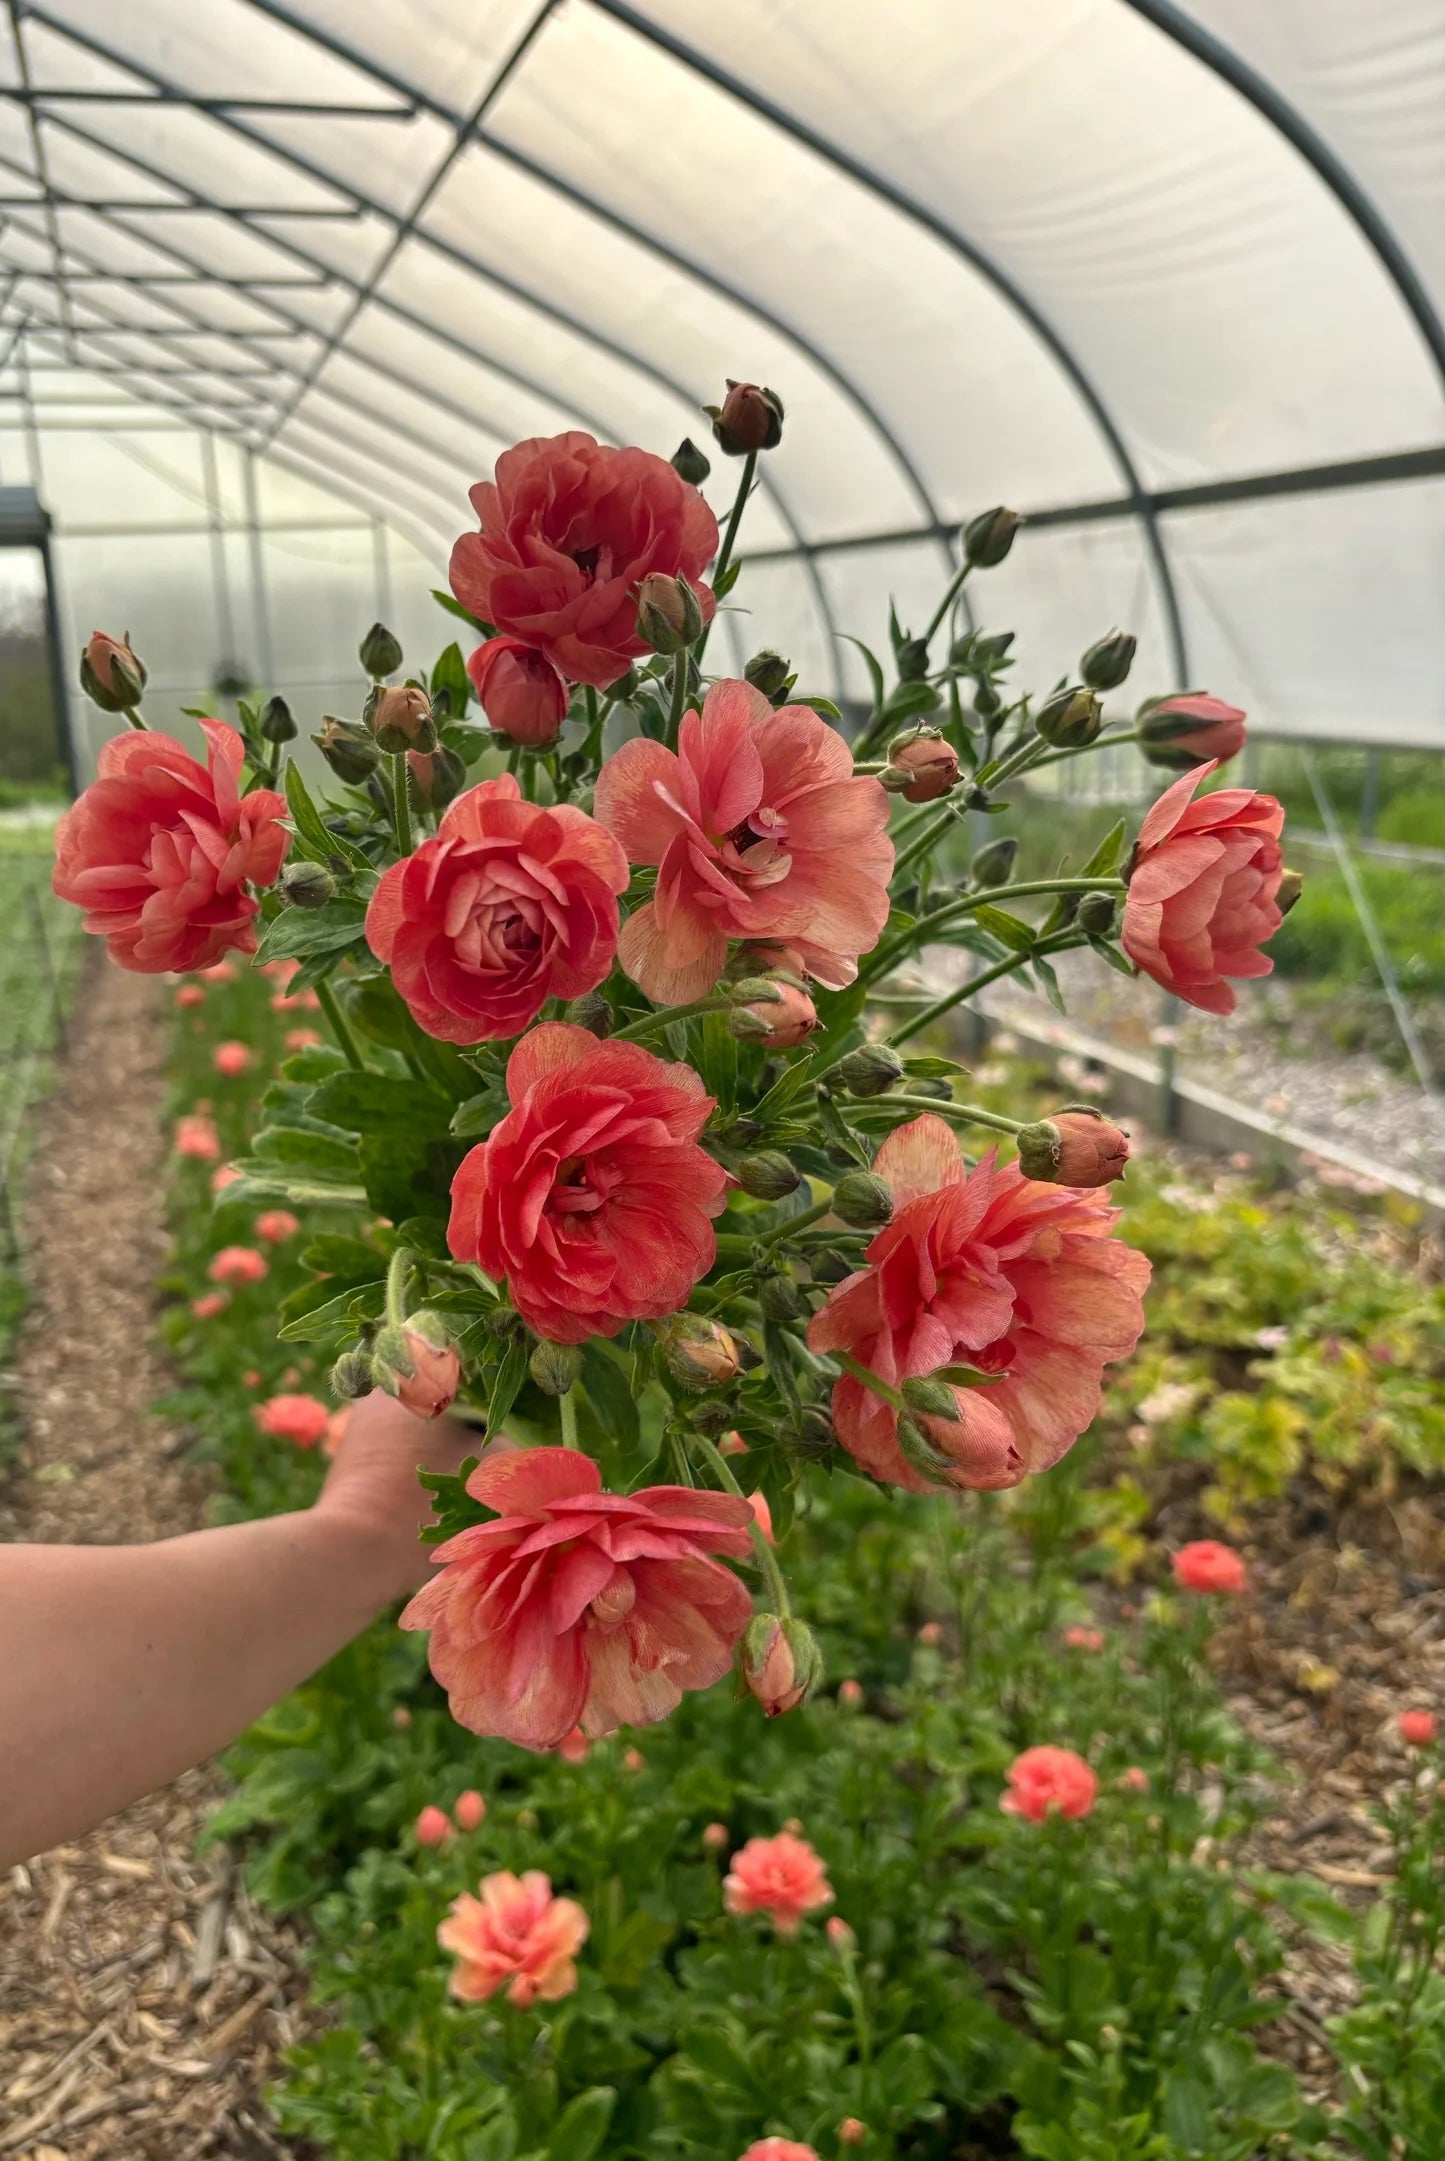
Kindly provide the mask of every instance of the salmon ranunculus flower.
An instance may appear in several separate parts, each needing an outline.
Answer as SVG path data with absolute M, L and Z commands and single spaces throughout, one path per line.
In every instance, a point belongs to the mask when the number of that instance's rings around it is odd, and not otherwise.
M 1438 1733 L 1438 1722 L 1435 1714 L 1426 1709 L 1406 1709 L 1398 1718 L 1398 1730 L 1403 1741 L 1412 1747 L 1424 1747 L 1434 1743 Z
M 814 1352 L 845 1351 L 893 1388 L 957 1362 L 1004 1378 L 986 1387 L 954 1389 L 958 1421 L 915 1413 L 915 1421 L 943 1463 L 934 1482 L 910 1463 L 899 1444 L 897 1411 L 850 1375 L 836 1381 L 832 1400 L 834 1424 L 842 1442 L 873 1476 L 918 1491 L 937 1483 L 986 1488 L 1011 1486 L 1059 1461 L 1099 1411 L 1104 1367 L 1130 1354 L 1142 1330 L 1149 1261 L 1110 1233 L 1119 1215 L 1100 1191 L 1082 1192 L 1027 1180 L 1014 1164 L 1000 1169 L 990 1152 L 968 1173 L 949 1125 L 927 1113 L 894 1132 L 879 1150 L 873 1168 L 893 1191 L 895 1214 L 866 1249 L 864 1268 L 837 1286 L 808 1329 Z
M 809 2145 L 780 2136 L 769 2136 L 753 2143 L 740 2158 L 740 2161 L 821 2161 L 816 2150 Z
M 497 459 L 494 483 L 479 483 L 468 492 L 482 530 L 461 536 L 453 548 L 449 570 L 450 588 L 465 610 L 541 652 L 564 677 L 603 689 L 614 683 L 649 649 L 637 633 L 637 587 L 651 573 L 685 577 L 695 587 L 706 619 L 713 613 L 713 595 L 698 579 L 718 547 L 718 526 L 704 499 L 664 460 L 638 448 L 607 448 L 581 430 L 521 442 Z
M 266 1210 L 256 1218 L 254 1228 L 257 1235 L 268 1243 L 278 1244 L 285 1242 L 297 1234 L 301 1228 L 300 1220 L 287 1209 Z
M 550 997 L 573 999 L 606 978 L 618 943 L 618 896 L 628 884 L 628 864 L 616 840 L 588 815 L 569 805 L 542 807 L 523 800 L 516 777 L 505 774 L 466 791 L 444 813 L 437 835 L 384 873 L 367 908 L 366 937 L 420 1026 L 436 1038 L 464 1045 L 519 1036 Z
M 217 1161 L 221 1153 L 220 1137 L 213 1119 L 205 1114 L 191 1113 L 177 1119 L 174 1138 L 175 1151 L 181 1156 L 203 1161 Z
M 1184 1588 L 1205 1593 L 1241 1594 L 1247 1589 L 1248 1577 L 1244 1561 L 1234 1549 L 1219 1541 L 1201 1540 L 1185 1544 L 1172 1557 L 1172 1569 L 1176 1582 Z
M 285 1439 L 302 1449 L 310 1449 L 326 1438 L 330 1429 L 331 1412 L 327 1404 L 310 1395 L 285 1393 L 272 1397 L 253 1413 L 259 1431 L 269 1436 Z
M 1122 948 L 1142 971 L 1190 1004 L 1221 1015 L 1234 1012 L 1237 995 L 1226 978 L 1247 979 L 1271 974 L 1274 963 L 1257 949 L 1277 932 L 1284 917 L 1277 901 L 1284 866 L 1279 841 L 1285 813 L 1276 798 L 1245 788 L 1224 789 L 1195 801 L 1195 790 L 1217 765 L 1215 760 L 1186 774 L 1159 797 L 1142 822 L 1119 931 Z
M 766 1913 L 782 1935 L 794 1935 L 806 1913 L 833 1902 L 834 1895 L 822 1859 L 807 1841 L 786 1830 L 771 1838 L 755 1837 L 734 1854 L 722 1888 L 727 1911 L 735 1916 Z
M 581 1343 L 591 1335 L 614 1335 L 631 1319 L 661 1318 L 679 1309 L 716 1257 L 711 1216 L 721 1204 L 726 1174 L 696 1142 L 714 1103 L 691 1067 L 663 1061 L 637 1043 L 600 1042 L 581 1026 L 545 1022 L 525 1035 L 509 1057 L 506 1080 L 513 1109 L 463 1161 L 453 1180 L 448 1242 L 454 1258 L 478 1263 L 490 1276 L 506 1279 L 513 1304 L 531 1329 L 554 1342 Z
M 520 2010 L 569 1995 L 577 1986 L 575 1956 L 589 1933 L 588 1916 L 574 1900 L 553 1896 L 550 1879 L 541 1871 L 528 1871 L 520 1878 L 506 1870 L 482 1878 L 479 1900 L 464 1892 L 452 1904 L 448 1918 L 437 1927 L 438 1944 L 457 1958 L 449 1983 L 451 1995 L 468 2002 L 484 2001 L 505 1988 L 508 2000 Z
M 218 1251 L 206 1271 L 211 1280 L 221 1284 L 244 1285 L 258 1283 L 266 1277 L 268 1270 L 267 1262 L 257 1249 L 240 1246 L 228 1246 Z
M 626 1496 L 604 1493 L 596 1463 L 576 1450 L 540 1447 L 483 1459 L 467 1481 L 468 1494 L 498 1514 L 495 1520 L 465 1530 L 433 1549 L 437 1572 L 400 1616 L 404 1629 L 430 1629 L 429 1662 L 459 1724 L 537 1751 L 559 1748 L 578 1727 L 591 1738 L 667 1717 L 686 1691 L 708 1687 L 726 1673 L 752 1610 L 750 1592 L 714 1555 L 742 1558 L 751 1551 L 747 1501 L 715 1492 L 677 1487 L 649 1487 Z
M 1008 1790 L 1000 1798 L 1000 1807 L 1006 1812 L 1024 1817 L 1033 1822 L 1043 1822 L 1052 1811 L 1070 1820 L 1087 1816 L 1094 1808 L 1098 1782 L 1094 1772 L 1079 1754 L 1066 1748 L 1044 1745 L 1024 1750 L 1007 1769 Z
M 644 737 L 626 742 L 603 766 L 595 789 L 594 814 L 615 833 L 633 863 L 659 866 L 654 897 L 628 917 L 618 953 L 624 969 L 656 1004 L 682 1004 L 705 994 L 723 970 L 729 940 L 783 940 L 796 948 L 811 975 L 836 988 L 855 978 L 857 957 L 874 946 L 886 921 L 894 850 L 887 834 L 889 799 L 874 777 L 854 775 L 851 751 L 838 733 L 804 705 L 775 710 L 762 693 L 744 681 L 728 680 L 711 686 L 698 713 L 683 716 L 677 754 Z
M 217 1072 L 224 1078 L 236 1078 L 246 1073 L 253 1064 L 253 1054 L 248 1045 L 239 1041 L 226 1041 L 215 1047 L 212 1062 Z
M 217 1316 L 230 1304 L 225 1292 L 219 1290 L 201 1295 L 191 1302 L 190 1309 L 192 1316 L 203 1321 Z
M 425 1847 L 437 1847 L 446 1843 L 452 1835 L 453 1826 L 445 1811 L 433 1803 L 421 1808 L 414 1825 L 414 1835 L 418 1843 Z
M 254 951 L 258 902 L 249 888 L 273 884 L 289 844 L 284 796 L 262 788 L 240 797 L 236 783 L 245 757 L 242 738 L 234 728 L 211 718 L 200 722 L 210 750 L 205 768 L 175 738 L 152 731 L 125 733 L 106 742 L 100 751 L 97 778 L 58 823 L 52 884 L 57 896 L 85 909 L 85 931 L 105 937 L 111 958 L 133 972 L 156 973 L 203 968 L 229 950 Z

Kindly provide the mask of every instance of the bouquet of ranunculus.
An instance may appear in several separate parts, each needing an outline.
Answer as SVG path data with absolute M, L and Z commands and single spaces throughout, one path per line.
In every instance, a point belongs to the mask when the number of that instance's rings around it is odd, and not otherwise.
M 1007 1488 L 1059 1461 L 1098 1411 L 1103 1375 L 1138 1339 L 1149 1264 L 1119 1239 L 1105 1188 L 1125 1167 L 1126 1136 L 1087 1106 L 1023 1125 L 968 1103 L 963 1068 L 919 1040 L 964 997 L 1016 970 L 1056 994 L 1053 957 L 1083 947 L 1214 1012 L 1233 1008 L 1229 978 L 1257 976 L 1296 880 L 1281 868 L 1279 804 L 1247 789 L 1198 790 L 1243 741 L 1243 714 L 1197 692 L 1158 699 L 1109 729 L 1102 703 L 1128 676 L 1135 641 L 1114 631 L 1041 703 L 1013 692 L 1009 635 L 955 632 L 963 582 L 1006 556 L 1020 520 L 1000 507 L 965 526 L 958 570 L 919 634 L 892 624 L 891 668 L 868 654 L 873 706 L 850 743 L 838 711 L 765 650 L 736 678 L 709 675 L 709 632 L 742 567 L 734 550 L 759 458 L 779 442 L 783 410 L 771 391 L 737 383 L 713 416 L 717 445 L 742 467 L 724 534 L 700 491 L 709 463 L 690 442 L 671 461 L 575 433 L 518 444 L 471 494 L 479 525 L 454 546 L 446 606 L 470 640 L 403 681 L 399 645 L 379 624 L 362 641 L 358 718 L 327 718 L 315 740 L 341 787 L 319 799 L 285 750 L 297 727 L 281 698 L 202 725 L 207 764 L 140 718 L 145 670 L 126 642 L 95 635 L 81 669 L 88 694 L 128 722 L 59 831 L 55 885 L 129 969 L 195 971 L 240 951 L 316 993 L 334 1042 L 300 1047 L 270 1089 L 237 1195 L 322 1218 L 305 1258 L 315 1277 L 282 1307 L 281 1335 L 333 1349 L 339 1396 L 386 1388 L 424 1417 L 458 1404 L 487 1442 L 468 1476 L 436 1480 L 436 1574 L 401 1619 L 430 1633 L 431 1665 L 463 1724 L 537 1749 L 658 1719 L 735 1664 L 769 1714 L 802 1702 L 820 1671 L 775 1551 L 804 1476 L 837 1469 L 909 1489 Z M 1123 740 L 1184 773 L 1149 810 L 1130 852 L 1121 822 L 1077 873 L 1010 883 L 1011 838 L 958 858 L 963 816 L 1007 810 L 1010 786 L 1038 765 Z M 891 1027 L 868 993 L 925 945 L 969 951 L 972 977 Z

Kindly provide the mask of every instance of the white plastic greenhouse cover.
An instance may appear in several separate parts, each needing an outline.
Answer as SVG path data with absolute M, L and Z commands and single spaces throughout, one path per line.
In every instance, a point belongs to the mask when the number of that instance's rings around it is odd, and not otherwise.
M 1114 620 L 1140 632 L 1143 687 L 1202 682 L 1248 706 L 1263 732 L 1439 748 L 1445 734 L 1445 0 L 1046 0 L 128 0 L 9 0 L 0 61 L 0 481 L 35 481 L 54 516 L 76 621 L 133 624 L 127 581 L 165 596 L 176 680 L 204 680 L 217 645 L 208 602 L 189 604 L 217 551 L 270 548 L 268 621 L 221 628 L 289 656 L 329 638 L 318 681 L 339 653 L 303 535 L 373 564 L 383 521 L 389 588 L 427 605 L 475 481 L 514 438 L 578 426 L 669 454 L 727 375 L 771 383 L 787 400 L 788 426 L 751 514 L 736 652 L 765 640 L 791 652 L 813 686 L 862 688 L 861 664 L 839 629 L 879 637 L 890 593 L 907 621 L 932 604 L 962 517 L 1001 499 L 1032 516 L 1009 561 L 978 593 L 990 623 L 1018 628 L 1031 680 L 1052 681 Z

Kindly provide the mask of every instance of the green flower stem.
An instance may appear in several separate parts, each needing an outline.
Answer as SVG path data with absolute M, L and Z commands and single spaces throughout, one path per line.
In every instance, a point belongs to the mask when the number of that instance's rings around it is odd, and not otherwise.
M 967 556 L 951 580 L 923 635 L 924 644 L 929 645 L 954 604 L 973 566 Z
M 756 1557 L 769 1585 L 776 1611 L 780 1619 L 787 1618 L 791 1610 L 787 1587 L 773 1549 L 750 1511 L 750 1532 Z M 694 1429 L 688 1436 L 724 1489 L 740 1499 L 747 1500 L 742 1488 L 712 1440 Z
M 978 785 L 987 788 L 995 787 L 1039 763 L 1045 754 L 1046 747 L 1038 735 L 1029 735 L 1025 741 L 1006 754 L 995 765 L 986 765 L 977 775 Z
M 902 853 L 895 856 L 893 876 L 896 880 L 899 873 L 934 846 L 944 835 L 950 826 L 957 822 L 957 812 L 947 804 L 939 815 L 930 821 Z
M 562 1447 L 574 1450 L 580 1449 L 578 1426 L 578 1414 L 575 1388 L 570 1388 L 558 1399 Z
M 148 732 L 148 724 L 142 716 L 138 707 L 122 708 L 127 725 L 131 728 L 141 732 Z
M 407 779 L 406 752 L 393 753 L 391 758 L 394 802 L 395 829 L 399 854 L 404 858 L 412 853 L 411 823 Z
M 954 899 L 916 921 L 912 927 L 878 948 L 861 971 L 863 981 L 872 982 L 888 972 L 911 949 L 925 942 L 929 933 L 952 918 L 988 906 L 997 906 L 1015 900 L 1046 895 L 1079 894 L 1100 890 L 1120 895 L 1125 889 L 1123 879 L 1112 877 L 1066 878 L 1026 881 Z
M 718 556 L 712 570 L 711 580 L 714 590 L 730 564 L 745 507 L 753 485 L 758 456 L 757 451 L 749 451 L 745 457 L 739 483 Z M 706 637 L 706 629 L 699 647 L 699 656 Z
M 732 1001 L 728 998 L 710 996 L 676 1007 L 659 1009 L 624 1028 L 614 1032 L 609 1041 L 640 1041 L 650 1034 L 661 1031 L 676 1021 L 685 1021 L 703 1014 L 729 1010 Z
M 887 1383 L 871 1369 L 845 1352 L 836 1351 L 832 1354 L 836 1361 L 851 1377 L 903 1415 L 910 1415 L 910 1408 L 901 1392 Z
M 930 1111 L 961 1123 L 981 1126 L 1009 1135 L 1017 1135 L 1025 1123 L 969 1105 L 918 1095 L 895 1093 L 858 1107 L 860 1113 L 876 1113 L 893 1108 L 906 1108 L 922 1113 Z
M 319 1003 L 338 1045 L 347 1061 L 354 1069 L 365 1069 L 365 1062 L 333 989 L 328 982 L 320 981 L 315 986 Z
M 1103 733 L 1087 744 L 1051 750 L 1033 761 L 1035 767 L 1047 766 L 1116 745 L 1139 743 L 1144 740 L 1141 729 L 1128 729 Z
M 1086 942 L 1082 936 L 1071 931 L 1043 939 L 1027 953 L 1011 954 L 988 969 L 967 979 L 956 988 L 892 1030 L 883 1040 L 895 1048 L 945 1016 L 959 1004 L 996 980 L 1030 963 L 1033 959 L 1076 947 Z
M 413 1269 L 413 1255 L 406 1246 L 399 1246 L 393 1251 L 388 1264 L 385 1294 L 385 1308 L 387 1323 L 392 1326 L 400 1326 L 407 1314 Z
M 689 648 L 684 648 L 673 656 L 671 701 L 666 740 L 667 748 L 676 751 L 682 719 L 686 709 L 689 666 Z
M 756 1242 L 760 1247 L 769 1248 L 785 1242 L 805 1227 L 816 1222 L 832 1209 L 832 1198 L 831 1193 L 824 1199 L 790 1217 L 780 1226 L 765 1235 Z

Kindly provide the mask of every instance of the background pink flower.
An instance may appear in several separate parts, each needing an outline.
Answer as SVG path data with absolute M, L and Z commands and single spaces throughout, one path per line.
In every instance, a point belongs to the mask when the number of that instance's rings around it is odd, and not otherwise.
M 263 1256 L 255 1249 L 241 1246 L 228 1246 L 218 1251 L 206 1271 L 213 1282 L 232 1285 L 248 1285 L 260 1282 L 268 1274 L 268 1265 Z
M 300 1448 L 309 1449 L 325 1439 L 329 1430 L 331 1411 L 327 1404 L 308 1394 L 283 1393 L 273 1397 L 253 1411 L 257 1427 L 264 1434 L 290 1441 Z
M 1279 839 L 1285 813 L 1275 798 L 1244 788 L 1224 789 L 1194 801 L 1196 787 L 1215 769 L 1216 760 L 1184 775 L 1156 800 L 1141 826 L 1119 931 L 1122 947 L 1139 968 L 1192 1005 L 1221 1015 L 1234 1011 L 1238 999 L 1225 977 L 1249 979 L 1270 974 L 1274 963 L 1257 949 L 1277 931 L 1284 917 L 1276 901 L 1283 868 Z
M 1024 1751 L 1014 1759 L 1007 1772 L 1008 1790 L 1001 1796 L 1000 1805 L 1005 1812 L 1020 1815 L 1033 1822 L 1042 1822 L 1053 1811 L 1070 1820 L 1085 1817 L 1092 1811 L 1097 1793 L 1097 1778 L 1085 1760 L 1072 1750 L 1042 1744 Z
M 723 972 L 729 939 L 777 939 L 796 944 L 810 973 L 834 987 L 854 979 L 857 957 L 875 944 L 887 918 L 893 847 L 887 836 L 889 798 L 872 776 L 854 777 L 851 751 L 840 735 L 808 707 L 773 708 L 763 694 L 744 681 L 723 681 L 709 688 L 699 713 L 684 715 L 677 755 L 646 737 L 629 740 L 604 764 L 595 789 L 595 815 L 616 834 L 632 863 L 658 865 L 654 898 L 627 918 L 618 951 L 623 967 L 655 1003 L 679 1004 L 703 995 Z
M 771 1838 L 750 1838 L 733 1858 L 722 1888 L 727 1912 L 739 1916 L 755 1913 L 766 1913 L 782 1935 L 795 1934 L 805 1914 L 833 1901 L 834 1895 L 822 1859 L 807 1841 L 786 1830 Z
M 740 2161 L 820 2161 L 816 2150 L 808 2145 L 781 2136 L 769 2136 L 753 2143 L 740 2158 Z
M 1428 1746 L 1437 1738 L 1438 1722 L 1435 1714 L 1425 1709 L 1409 1709 L 1399 1714 L 1398 1727 L 1401 1738 L 1407 1745 L 1419 1747 Z
M 1248 1577 L 1245 1563 L 1235 1550 L 1220 1541 L 1204 1540 L 1186 1543 L 1172 1556 L 1171 1565 L 1176 1582 L 1184 1588 L 1205 1593 L 1240 1594 L 1247 1588 Z
M 225 1078 L 236 1078 L 248 1071 L 253 1062 L 253 1053 L 245 1043 L 237 1041 L 228 1041 L 217 1045 L 213 1053 L 213 1063 L 217 1072 Z
M 449 1917 L 438 1926 L 437 1942 L 457 1958 L 449 1983 L 451 1995 L 468 2002 L 485 2001 L 504 1987 L 509 2001 L 518 2009 L 559 2000 L 577 1987 L 575 1956 L 589 1933 L 588 1915 L 574 1900 L 553 1895 L 549 1878 L 540 1871 L 529 1871 L 520 1877 L 502 1870 L 481 1879 L 479 1900 L 464 1892 L 453 1902 Z
M 299 1219 L 292 1212 L 282 1209 L 265 1211 L 257 1217 L 254 1227 L 256 1235 L 268 1243 L 278 1244 L 287 1241 L 298 1233 L 301 1227 Z
M 222 1152 L 218 1131 L 211 1117 L 201 1114 L 188 1114 L 179 1118 L 176 1123 L 174 1141 L 176 1152 L 181 1156 L 203 1161 L 216 1161 Z
M 597 1464 L 574 1449 L 546 1448 L 503 1453 L 482 1461 L 466 1483 L 472 1497 L 498 1512 L 496 1520 L 465 1530 L 433 1550 L 437 1573 L 403 1610 L 401 1627 L 430 1630 L 429 1662 L 459 1724 L 539 1751 L 560 1747 L 577 1727 L 592 1738 L 668 1716 L 686 1691 L 709 1686 L 727 1672 L 752 1608 L 749 1592 L 713 1555 L 741 1558 L 750 1551 L 748 1503 L 724 1493 L 658 1486 L 625 1496 L 603 1493 Z

